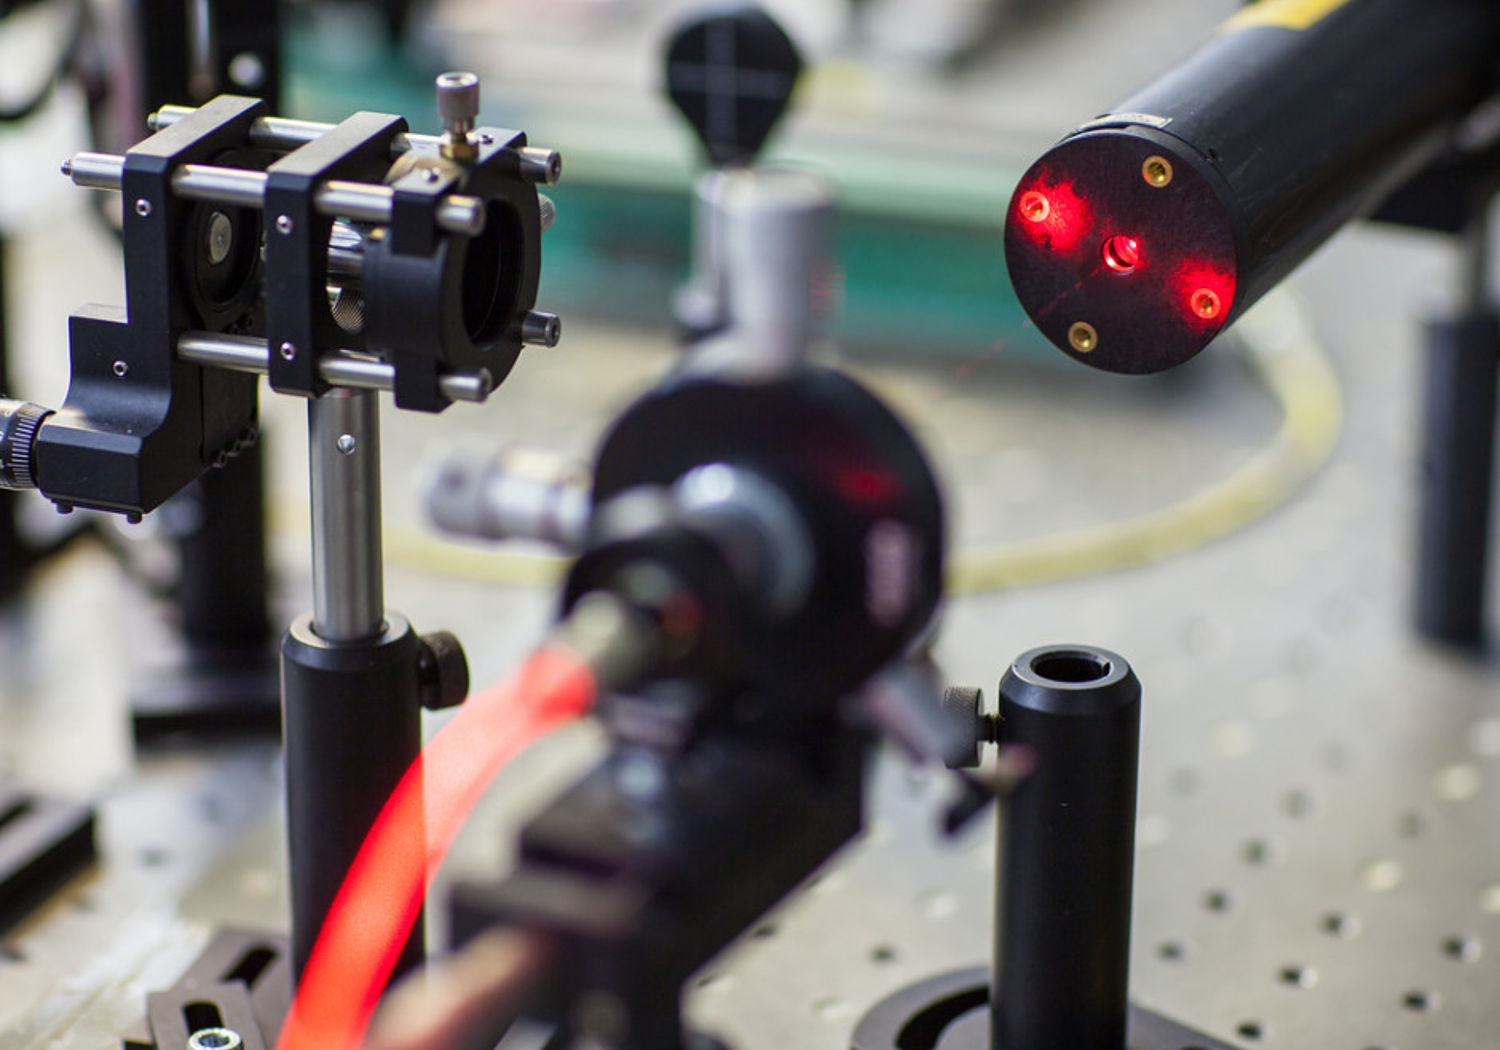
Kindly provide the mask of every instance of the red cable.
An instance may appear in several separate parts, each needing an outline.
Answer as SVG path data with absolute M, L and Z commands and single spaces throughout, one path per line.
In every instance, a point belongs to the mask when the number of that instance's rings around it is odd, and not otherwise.
M 316 941 L 275 1050 L 357 1050 L 381 994 L 420 911 L 428 884 L 489 782 L 512 757 L 545 732 L 587 711 L 597 686 L 590 668 L 573 654 L 555 647 L 537 651 L 512 678 L 499 686 L 469 696 L 408 769 L 373 824 L 343 882 Z

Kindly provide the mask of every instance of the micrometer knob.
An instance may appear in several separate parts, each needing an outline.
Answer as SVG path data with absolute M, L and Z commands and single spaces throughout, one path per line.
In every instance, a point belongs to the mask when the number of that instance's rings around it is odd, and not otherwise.
M 52 410 L 33 403 L 8 399 L 0 399 L 0 489 L 31 489 L 37 487 L 34 467 L 33 448 L 36 435 L 44 419 L 52 414 Z

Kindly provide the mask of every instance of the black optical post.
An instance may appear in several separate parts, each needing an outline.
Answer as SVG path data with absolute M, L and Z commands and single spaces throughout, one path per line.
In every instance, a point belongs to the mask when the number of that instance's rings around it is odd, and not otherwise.
M 385 612 L 382 581 L 378 395 L 371 391 L 332 390 L 308 403 L 313 521 L 314 611 L 294 619 L 282 643 L 282 686 L 294 968 L 301 974 L 323 921 L 363 839 L 387 797 L 420 750 L 421 673 L 422 643 L 405 618 Z M 397 973 L 422 960 L 421 925 L 418 921 L 398 960 Z M 468 691 L 466 671 L 449 698 L 454 703 Z
M 1427 363 L 1420 467 L 1420 497 L 1414 590 L 1416 626 L 1421 634 L 1443 643 L 1471 649 L 1484 645 L 1495 432 L 1497 366 L 1500 362 L 1500 319 L 1487 293 L 1488 250 L 1485 207 L 1476 207 L 1461 235 L 1464 248 L 1463 287 L 1459 308 L 1452 316 L 1429 319 L 1424 325 Z
M 992 1048 L 1067 1047 L 1077 1050 L 1120 1050 L 1125 1043 L 1141 694 L 1140 682 L 1123 658 L 1101 649 L 1080 646 L 1033 649 L 1016 658 L 999 685 L 998 739 L 1001 744 L 1026 748 L 1035 755 L 1035 767 L 1005 801 L 999 828 L 994 966 L 991 996 Z
M 1015 660 L 1000 682 L 997 714 L 984 716 L 978 689 L 949 689 L 952 712 L 975 722 L 972 738 L 992 740 L 1023 758 L 1028 772 L 1001 796 L 997 831 L 993 964 L 937 976 L 898 991 L 876 1005 L 857 1025 L 850 1044 L 853 1050 L 1106 1050 L 1232 1050 L 1226 1044 L 1128 1000 L 1128 978 L 1141 698 L 1141 685 L 1128 663 L 1116 653 L 1089 645 L 1057 645 L 1028 650 Z M 965 761 L 978 765 L 977 748 Z
M 182 648 L 163 666 L 151 668 L 131 690 L 134 731 L 142 741 L 181 733 L 277 732 L 281 721 L 269 590 L 263 452 L 255 441 L 202 476 L 173 500 L 180 573 L 173 594 Z M 140 0 L 137 67 L 141 70 L 143 112 L 155 112 L 164 106 L 198 103 L 231 88 L 253 92 L 274 112 L 280 111 L 280 53 L 281 3 L 223 0 L 193 5 L 182 0 Z

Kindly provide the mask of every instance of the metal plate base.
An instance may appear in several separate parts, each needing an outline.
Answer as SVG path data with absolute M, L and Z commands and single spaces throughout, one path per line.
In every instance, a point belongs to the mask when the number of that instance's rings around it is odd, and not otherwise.
M 991 1050 L 988 1006 L 990 973 L 987 967 L 974 967 L 933 978 L 905 988 L 882 1000 L 861 1019 L 851 1039 L 851 1050 Z M 1130 1005 L 1126 1050 L 1234 1050 L 1231 1046 L 1140 1005 Z
M 241 1035 L 243 1050 L 262 1050 L 274 1046 L 292 998 L 292 976 L 288 938 L 251 930 L 229 928 L 219 931 L 171 989 L 147 995 L 146 1018 L 123 1036 L 122 1050 L 185 1050 L 190 1034 L 202 1028 L 228 1027 Z

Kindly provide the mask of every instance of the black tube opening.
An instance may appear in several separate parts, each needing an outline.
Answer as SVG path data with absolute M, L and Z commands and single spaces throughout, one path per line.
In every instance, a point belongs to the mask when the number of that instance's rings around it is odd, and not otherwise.
M 1110 661 L 1092 653 L 1076 650 L 1065 650 L 1039 654 L 1030 661 L 1030 670 L 1041 679 L 1065 683 L 1083 683 L 1101 680 L 1109 675 L 1112 669 Z

